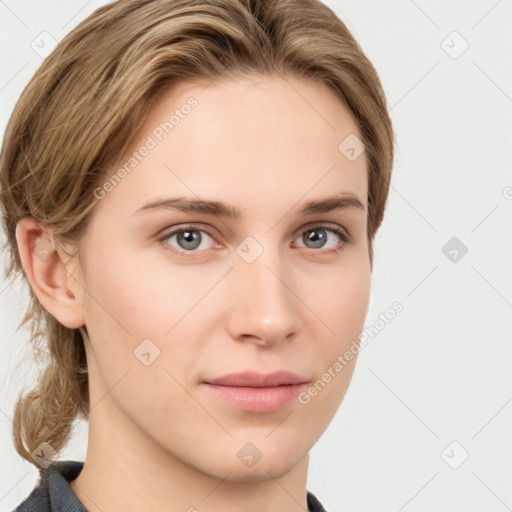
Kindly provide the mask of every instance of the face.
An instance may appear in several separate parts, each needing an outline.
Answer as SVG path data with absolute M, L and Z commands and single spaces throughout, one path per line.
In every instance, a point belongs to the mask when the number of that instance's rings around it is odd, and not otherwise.
M 363 328 L 369 301 L 371 274 L 367 237 L 367 162 L 365 154 L 350 159 L 338 148 L 347 136 L 362 138 L 356 123 L 341 102 L 322 84 L 299 80 L 255 76 L 250 80 L 217 80 L 210 84 L 184 83 L 158 97 L 128 153 L 112 171 L 119 179 L 106 178 L 82 247 L 86 268 L 75 291 L 82 309 L 89 338 L 86 345 L 91 384 L 91 428 L 94 415 L 106 417 L 115 437 L 129 436 L 142 447 L 221 479 L 256 480 L 284 474 L 303 459 L 332 419 L 347 390 L 356 357 L 345 367 L 339 362 Z M 291 371 L 304 385 L 254 388 L 213 385 L 212 381 L 229 374 L 245 372 L 269 373 Z M 328 202 L 337 208 L 303 206 L 332 197 L 345 200 Z M 151 207 L 147 205 L 178 198 L 183 202 Z

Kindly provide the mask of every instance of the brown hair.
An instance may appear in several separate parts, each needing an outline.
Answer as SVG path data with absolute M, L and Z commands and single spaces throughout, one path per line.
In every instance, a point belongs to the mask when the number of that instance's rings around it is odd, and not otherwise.
M 80 243 L 97 200 L 93 192 L 101 183 L 110 166 L 127 150 L 157 94 L 182 81 L 212 80 L 221 75 L 234 78 L 255 72 L 264 75 L 287 75 L 325 83 L 349 109 L 357 122 L 364 143 L 368 165 L 368 238 L 371 264 L 373 269 L 373 239 L 382 221 L 389 189 L 394 150 L 394 136 L 384 94 L 377 72 L 345 25 L 332 10 L 317 0 L 119 0 L 99 8 L 67 35 L 43 62 L 22 93 L 7 126 L 0 157 L 1 200 L 9 261 L 6 275 L 19 274 L 26 280 L 15 237 L 16 223 L 24 217 L 32 217 L 49 227 L 59 242 Z M 16 450 L 24 458 L 35 465 L 30 453 L 45 441 L 57 452 L 68 442 L 73 421 L 78 417 L 87 418 L 89 409 L 87 361 L 80 330 L 65 327 L 45 310 L 29 285 L 30 304 L 18 328 L 29 323 L 33 350 L 48 354 L 48 362 L 33 391 L 19 396 L 14 412 L 13 435 Z

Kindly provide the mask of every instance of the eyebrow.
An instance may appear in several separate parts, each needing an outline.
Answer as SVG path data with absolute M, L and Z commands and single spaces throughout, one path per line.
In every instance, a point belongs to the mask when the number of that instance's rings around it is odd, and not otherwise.
M 146 203 L 140 209 L 136 211 L 134 215 L 138 215 L 156 209 L 171 209 L 186 212 L 192 212 L 216 216 L 229 219 L 240 219 L 242 215 L 239 208 L 222 202 L 189 198 L 178 197 L 174 198 L 163 198 Z M 309 201 L 303 204 L 297 213 L 298 217 L 303 217 L 319 213 L 324 213 L 338 210 L 355 209 L 365 211 L 366 208 L 358 197 L 354 194 L 350 192 L 345 192 L 340 194 L 320 199 Z

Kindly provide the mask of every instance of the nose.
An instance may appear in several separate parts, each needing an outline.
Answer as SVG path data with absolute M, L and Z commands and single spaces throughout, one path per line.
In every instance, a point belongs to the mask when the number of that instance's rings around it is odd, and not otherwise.
M 300 313 L 299 308 L 302 303 L 294 293 L 294 284 L 293 269 L 283 261 L 277 252 L 271 254 L 270 249 L 265 249 L 261 255 L 250 264 L 242 258 L 237 257 L 235 261 L 235 268 L 228 274 L 230 282 L 231 299 L 230 303 L 231 309 L 228 322 L 228 330 L 233 339 L 246 342 L 254 343 L 261 346 L 274 346 L 292 338 L 299 330 Z

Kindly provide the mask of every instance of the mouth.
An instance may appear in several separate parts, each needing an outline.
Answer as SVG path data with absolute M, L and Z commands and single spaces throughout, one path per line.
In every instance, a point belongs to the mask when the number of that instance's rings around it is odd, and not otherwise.
M 283 408 L 295 399 L 298 394 L 307 384 L 307 380 L 287 371 L 281 371 L 268 374 L 253 372 L 231 374 L 215 379 L 206 381 L 202 384 L 218 398 L 241 410 L 248 412 L 261 413 L 275 412 Z

